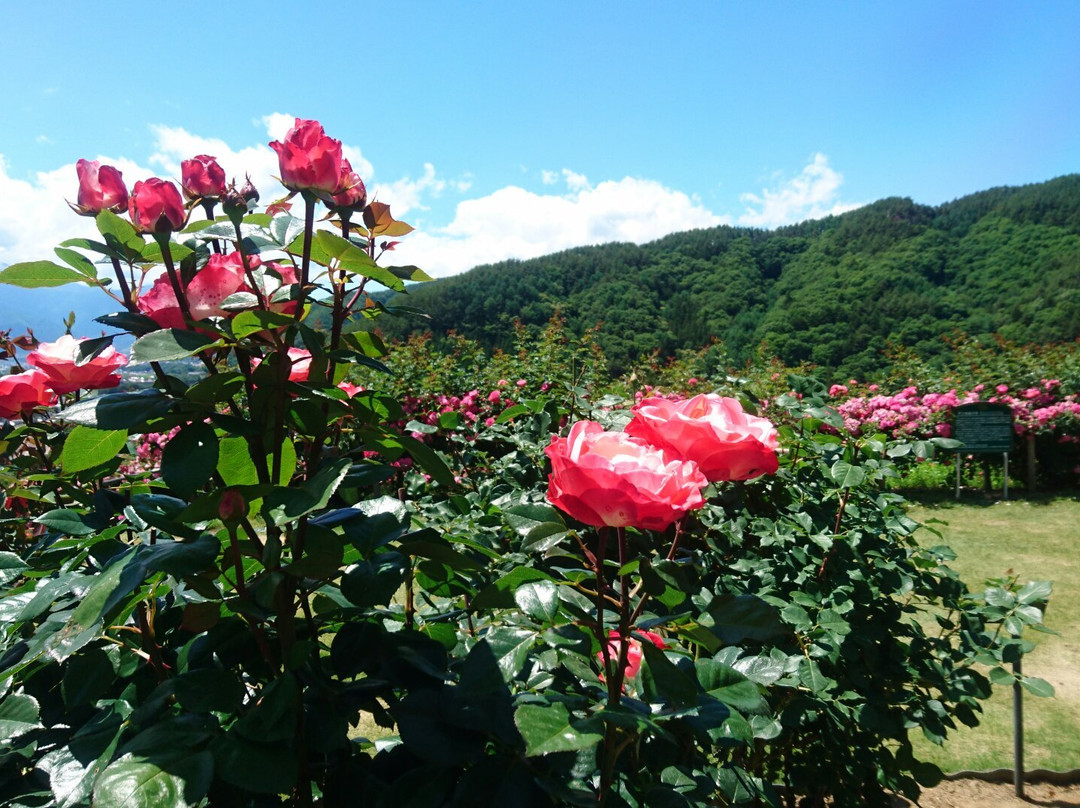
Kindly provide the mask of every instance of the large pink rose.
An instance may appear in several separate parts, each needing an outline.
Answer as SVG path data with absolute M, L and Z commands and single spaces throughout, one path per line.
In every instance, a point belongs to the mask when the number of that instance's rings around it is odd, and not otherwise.
M 627 652 L 627 661 L 624 673 L 625 679 L 633 679 L 639 672 L 643 656 L 642 645 L 640 641 L 634 637 L 629 637 L 626 641 L 628 645 Z M 609 633 L 608 646 L 608 652 L 611 659 L 617 660 L 620 652 L 620 636 L 618 631 L 612 629 Z M 639 629 L 634 632 L 642 635 L 657 647 L 662 649 L 666 647 L 663 638 L 657 633 Z M 602 668 L 604 664 L 603 652 L 602 650 L 596 654 Z M 601 679 L 605 678 L 601 673 Z
M 76 166 L 79 183 L 76 211 L 84 215 L 95 215 L 102 210 L 108 210 L 118 213 L 127 208 L 129 196 L 120 171 L 113 166 L 101 165 L 99 161 L 90 161 L 79 159 Z
M 708 482 L 694 463 L 669 458 L 663 451 L 625 433 L 606 432 L 600 424 L 588 421 L 574 423 L 566 438 L 554 437 L 545 451 L 552 463 L 547 500 L 579 521 L 595 526 L 631 526 L 661 531 L 689 511 L 705 504 L 700 491 Z
M 776 471 L 778 467 L 776 430 L 769 420 L 745 413 L 737 399 L 707 393 L 677 403 L 661 398 L 646 398 L 634 408 L 633 418 L 626 428 L 627 433 L 668 451 L 674 456 L 694 461 L 710 481 L 745 480 Z
M 278 155 L 281 182 L 291 190 L 314 190 L 334 193 L 341 182 L 343 163 L 341 142 L 325 135 L 322 125 L 316 121 L 296 118 L 294 127 L 286 134 L 283 142 L 274 141 L 269 143 Z
M 166 233 L 181 229 L 186 221 L 186 214 L 180 194 L 173 183 L 157 178 L 152 178 L 135 183 L 128 205 L 129 218 L 136 229 L 141 232 Z
M 36 367 L 24 372 L 0 376 L 0 417 L 11 419 L 22 417 L 23 413 L 31 410 L 38 406 L 48 406 L 56 403 L 56 395 L 49 387 L 49 377 Z
M 81 389 L 85 390 L 111 388 L 117 386 L 121 379 L 117 370 L 127 364 L 127 357 L 110 346 L 82 365 L 76 364 L 76 350 L 85 339 L 76 339 L 66 333 L 54 342 L 41 344 L 27 356 L 27 363 L 41 370 L 48 378 L 47 384 L 57 394 L 69 393 Z
M 225 316 L 229 313 L 220 307 L 223 301 L 232 294 L 249 289 L 241 261 L 240 252 L 234 252 L 227 255 L 213 254 L 203 268 L 198 271 L 186 288 L 185 293 L 192 318 L 198 320 L 216 316 Z M 167 276 L 163 275 L 156 279 L 149 291 L 139 296 L 137 303 L 139 310 L 164 328 L 185 328 L 185 323 L 175 294 Z
M 224 171 L 219 165 L 214 157 L 206 155 L 198 155 L 192 159 L 181 161 L 181 183 L 184 193 L 189 199 L 204 198 L 216 198 L 222 196 L 226 189 L 226 176 Z

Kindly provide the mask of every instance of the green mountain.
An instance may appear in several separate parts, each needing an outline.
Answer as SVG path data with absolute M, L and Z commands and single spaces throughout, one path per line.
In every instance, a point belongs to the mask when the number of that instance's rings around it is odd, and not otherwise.
M 807 360 L 839 373 L 865 377 L 881 367 L 887 345 L 904 345 L 929 360 L 949 350 L 942 337 L 957 330 L 973 336 L 999 335 L 1022 344 L 1071 340 L 1080 336 L 1080 175 L 1068 175 L 1041 184 L 990 189 L 934 208 L 905 198 L 888 198 L 847 213 L 769 231 L 726 226 L 678 233 L 641 246 L 620 243 L 574 249 L 527 261 L 509 261 L 477 267 L 464 274 L 417 287 L 390 302 L 412 305 L 430 314 L 431 320 L 381 317 L 377 325 L 388 338 L 400 338 L 422 329 L 441 335 L 452 329 L 491 347 L 509 347 L 515 319 L 538 328 L 558 309 L 576 332 L 599 325 L 600 340 L 615 372 L 625 371 L 643 355 L 659 350 L 664 355 L 721 341 L 733 362 L 739 363 L 763 347 L 789 364 Z

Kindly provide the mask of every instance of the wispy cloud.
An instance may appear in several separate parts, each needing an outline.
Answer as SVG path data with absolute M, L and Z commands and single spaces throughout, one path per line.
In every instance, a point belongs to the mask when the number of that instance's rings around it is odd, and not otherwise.
M 839 201 L 839 190 L 844 177 L 829 165 L 828 158 L 823 154 L 817 153 L 798 175 L 786 181 L 782 180 L 771 188 L 763 189 L 759 194 L 745 193 L 739 198 L 748 207 L 738 218 L 738 224 L 753 227 L 772 228 L 796 222 L 841 213 L 861 205 Z

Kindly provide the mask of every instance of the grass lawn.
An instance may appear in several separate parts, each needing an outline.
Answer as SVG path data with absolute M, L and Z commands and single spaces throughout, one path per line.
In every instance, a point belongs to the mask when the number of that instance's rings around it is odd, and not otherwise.
M 959 557 L 951 564 L 974 591 L 983 588 L 985 579 L 1015 573 L 1021 581 L 1047 579 L 1053 581 L 1053 590 L 1045 622 L 1062 636 L 1030 632 L 1026 637 L 1039 643 L 1039 647 L 1025 659 L 1024 673 L 1048 680 L 1055 688 L 1057 696 L 1048 700 L 1024 694 L 1025 768 L 1080 769 L 1080 498 L 1043 498 L 1027 500 L 989 501 L 969 492 L 959 504 L 950 499 L 925 500 L 910 507 L 910 516 L 923 524 L 936 519 L 948 523 L 933 525 Z M 986 703 L 981 726 L 971 729 L 964 727 L 950 736 L 943 748 L 926 741 L 918 730 L 914 735 L 918 757 L 934 762 L 945 770 L 1011 768 L 1013 764 L 1012 708 L 1011 688 L 995 688 L 995 695 Z M 940 539 L 922 530 L 919 538 L 928 543 L 940 543 Z

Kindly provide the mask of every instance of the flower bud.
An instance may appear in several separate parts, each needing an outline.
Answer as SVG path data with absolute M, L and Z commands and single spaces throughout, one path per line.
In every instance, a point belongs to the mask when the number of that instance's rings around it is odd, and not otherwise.
M 186 221 L 186 214 L 180 194 L 173 183 L 157 178 L 151 178 L 147 180 L 136 182 L 128 204 L 129 215 L 132 223 L 139 232 L 166 233 L 181 229 Z
M 113 166 L 101 165 L 99 161 L 88 161 L 80 158 L 76 165 L 79 182 L 77 205 L 71 205 L 72 209 L 81 215 L 93 216 L 102 210 L 109 210 L 118 214 L 127 208 L 129 196 L 120 171 Z
M 238 490 L 231 488 L 225 490 L 219 502 L 218 511 L 219 518 L 227 524 L 234 524 L 242 520 L 247 514 L 248 507 L 245 498 Z
M 219 165 L 214 157 L 206 155 L 198 155 L 192 159 L 181 161 L 181 182 L 185 196 L 189 199 L 210 198 L 217 198 L 223 195 L 226 189 L 226 181 L 225 172 Z

